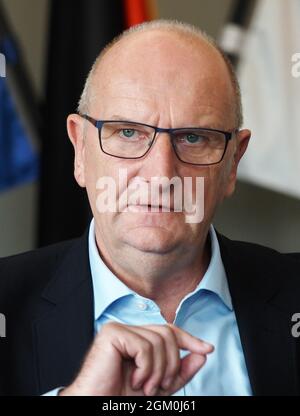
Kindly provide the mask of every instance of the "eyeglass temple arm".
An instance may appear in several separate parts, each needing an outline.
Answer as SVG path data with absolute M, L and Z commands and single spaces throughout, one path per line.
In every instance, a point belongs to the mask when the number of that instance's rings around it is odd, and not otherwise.
M 99 127 L 98 124 L 99 122 L 93 118 L 86 114 L 81 115 L 82 117 L 90 122 L 97 128 Z

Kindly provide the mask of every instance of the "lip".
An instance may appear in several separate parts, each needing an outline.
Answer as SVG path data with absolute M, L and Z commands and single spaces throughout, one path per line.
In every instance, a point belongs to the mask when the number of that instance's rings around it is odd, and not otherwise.
M 150 205 L 152 204 L 147 205 L 141 204 L 143 205 L 138 204 L 136 205 L 130 204 L 125 210 L 125 211 L 134 212 L 139 212 L 158 213 L 165 213 L 172 212 L 174 211 L 173 207 L 168 207 L 160 205 Z

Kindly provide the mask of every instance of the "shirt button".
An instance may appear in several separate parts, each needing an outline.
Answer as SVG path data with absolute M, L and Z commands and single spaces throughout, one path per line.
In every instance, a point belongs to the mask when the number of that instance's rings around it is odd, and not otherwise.
M 147 304 L 143 302 L 139 302 L 136 304 L 138 309 L 141 310 L 146 310 L 147 308 Z

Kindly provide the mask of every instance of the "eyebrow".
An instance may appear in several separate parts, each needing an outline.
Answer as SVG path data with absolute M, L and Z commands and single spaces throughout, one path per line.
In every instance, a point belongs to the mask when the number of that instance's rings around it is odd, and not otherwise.
M 149 125 L 153 126 L 152 125 L 146 122 L 134 120 L 130 118 L 124 117 L 123 116 L 114 114 L 108 119 L 111 120 L 119 121 L 124 121 L 136 123 L 145 124 L 151 126 Z M 225 129 L 223 129 L 215 123 L 212 123 L 208 125 L 195 125 L 197 124 L 191 125 L 187 125 L 186 128 L 192 128 L 209 129 L 213 129 L 222 131 Z M 176 127 L 173 129 L 182 128 L 184 129 L 186 127 Z
M 120 115 L 113 115 L 108 119 L 113 120 L 119 121 L 117 120 L 125 121 L 129 121 L 127 122 L 133 121 L 133 120 L 128 118 L 126 117 L 124 117 Z M 135 122 L 138 122 L 136 121 L 134 120 Z

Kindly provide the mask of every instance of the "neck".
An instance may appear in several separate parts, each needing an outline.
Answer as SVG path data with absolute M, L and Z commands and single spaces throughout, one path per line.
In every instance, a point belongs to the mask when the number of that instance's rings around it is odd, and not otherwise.
M 139 253 L 135 258 L 128 256 L 110 256 L 96 236 L 97 246 L 102 259 L 114 274 L 125 284 L 131 289 L 140 295 L 154 301 L 160 308 L 162 314 L 168 322 L 173 322 L 176 310 L 181 300 L 189 293 L 195 289 L 202 279 L 209 265 L 211 254 L 209 233 L 207 233 L 202 244 L 191 250 L 190 246 L 185 252 L 159 256 L 147 253 Z M 129 258 L 133 261 L 129 262 L 124 260 Z M 111 258 L 119 260 L 111 262 Z

